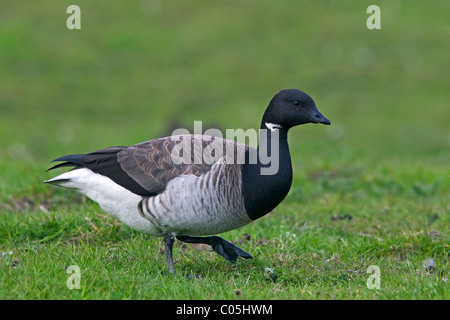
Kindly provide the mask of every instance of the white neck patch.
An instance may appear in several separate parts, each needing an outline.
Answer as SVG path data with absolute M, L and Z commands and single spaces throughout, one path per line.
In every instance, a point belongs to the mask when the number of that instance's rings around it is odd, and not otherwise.
M 265 122 L 265 126 L 272 131 L 282 129 L 283 127 L 281 125 L 272 123 Z

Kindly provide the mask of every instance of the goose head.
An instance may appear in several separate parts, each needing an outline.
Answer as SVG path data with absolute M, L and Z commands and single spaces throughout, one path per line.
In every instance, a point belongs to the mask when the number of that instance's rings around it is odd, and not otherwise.
M 312 123 L 330 125 L 331 123 L 317 108 L 314 101 L 308 94 L 296 89 L 285 89 L 287 90 L 282 90 L 274 96 L 270 102 L 268 107 L 265 112 L 262 121 L 261 128 L 274 130 L 274 128 L 288 130 L 292 127 L 303 124 Z

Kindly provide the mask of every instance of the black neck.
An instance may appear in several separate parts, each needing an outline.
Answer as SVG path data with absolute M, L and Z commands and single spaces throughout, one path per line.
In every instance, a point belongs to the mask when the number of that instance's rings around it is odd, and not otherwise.
M 273 130 L 267 129 L 264 123 L 261 125 L 260 138 L 257 153 L 254 157 L 250 154 L 242 168 L 243 188 L 244 203 L 246 211 L 250 218 L 254 220 L 265 215 L 274 209 L 285 197 L 289 191 L 292 181 L 292 168 L 287 137 L 288 130 L 282 128 Z M 256 161 L 252 162 L 256 157 Z

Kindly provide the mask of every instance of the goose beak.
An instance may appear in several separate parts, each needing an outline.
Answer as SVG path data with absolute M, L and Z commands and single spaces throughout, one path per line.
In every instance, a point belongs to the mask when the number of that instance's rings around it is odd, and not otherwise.
M 316 110 L 313 118 L 314 120 L 312 121 L 319 124 L 330 125 L 331 123 L 332 122 L 328 119 L 322 114 L 317 110 Z

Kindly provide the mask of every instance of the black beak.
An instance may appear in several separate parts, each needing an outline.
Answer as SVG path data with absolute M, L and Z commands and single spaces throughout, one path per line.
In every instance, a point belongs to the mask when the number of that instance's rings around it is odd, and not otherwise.
M 312 121 L 313 123 L 317 123 L 326 125 L 330 125 L 331 123 L 329 119 L 328 119 L 322 114 L 317 110 L 314 113 L 313 119 Z

